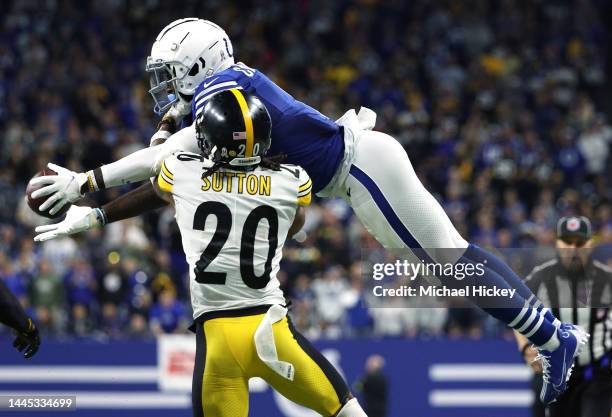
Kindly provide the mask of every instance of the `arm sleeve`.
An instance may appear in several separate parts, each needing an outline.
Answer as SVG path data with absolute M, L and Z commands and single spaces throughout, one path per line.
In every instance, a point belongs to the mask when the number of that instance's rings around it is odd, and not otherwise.
M 299 184 L 297 196 L 298 205 L 304 207 L 309 205 L 311 201 L 312 197 L 312 182 L 310 178 L 304 169 L 299 168 L 300 172 L 299 177 Z
M 21 332 L 29 331 L 29 319 L 16 297 L 10 291 L 4 282 L 0 278 L 0 322 L 12 328 Z
M 199 152 L 195 132 L 195 124 L 192 124 L 169 137 L 167 141 L 160 145 L 140 150 L 110 164 L 102 166 L 101 170 L 106 188 L 144 180 L 157 175 L 161 168 L 162 162 L 175 151 Z
M 167 205 L 167 201 L 160 198 L 154 190 L 153 185 L 150 181 L 146 181 L 143 185 L 107 203 L 101 207 L 105 215 L 107 224 L 117 221 L 137 216 L 141 214 L 149 211 L 158 209 Z

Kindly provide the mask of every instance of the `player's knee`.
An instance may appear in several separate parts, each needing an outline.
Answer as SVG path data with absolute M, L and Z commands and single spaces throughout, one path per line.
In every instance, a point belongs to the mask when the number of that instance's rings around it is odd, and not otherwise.
M 347 402 L 341 409 L 335 417 L 368 417 L 364 411 L 361 407 L 356 398 L 353 398 Z

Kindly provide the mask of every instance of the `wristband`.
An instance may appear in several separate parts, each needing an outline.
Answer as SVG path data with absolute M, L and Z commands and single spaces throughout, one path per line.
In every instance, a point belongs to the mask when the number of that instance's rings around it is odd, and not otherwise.
M 81 187 L 80 192 L 82 196 L 87 192 L 93 192 L 105 189 L 105 185 L 101 169 L 97 167 L 96 169 L 88 171 L 85 174 L 87 178 L 85 182 Z
M 84 183 L 80 185 L 79 192 L 81 196 L 83 196 L 87 193 L 95 191 L 94 186 L 93 179 L 93 175 L 90 175 L 91 171 L 87 171 L 89 172 L 85 173 L 86 179 Z
M 103 209 L 101 208 L 95 208 L 94 211 L 94 213 L 98 222 L 100 226 L 103 226 L 107 224 L 107 218 L 105 213 Z

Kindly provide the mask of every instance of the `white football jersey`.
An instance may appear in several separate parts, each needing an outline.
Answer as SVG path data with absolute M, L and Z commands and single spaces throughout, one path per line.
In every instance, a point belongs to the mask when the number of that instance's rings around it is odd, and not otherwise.
M 283 164 L 280 172 L 259 167 L 251 171 L 221 170 L 204 178 L 203 174 L 213 163 L 196 153 L 174 153 L 164 161 L 157 179 L 159 188 L 172 194 L 175 205 L 175 216 L 181 233 L 183 248 L 189 265 L 191 298 L 195 319 L 206 312 L 250 307 L 268 304 L 284 304 L 285 300 L 276 276 L 288 231 L 294 220 L 298 205 L 304 206 L 310 204 L 312 183 L 305 171 L 297 166 Z

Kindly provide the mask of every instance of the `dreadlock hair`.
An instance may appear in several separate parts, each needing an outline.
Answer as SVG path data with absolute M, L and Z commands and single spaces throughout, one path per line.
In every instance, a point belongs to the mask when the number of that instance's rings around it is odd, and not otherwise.
M 269 169 L 274 171 L 278 171 L 281 169 L 281 165 L 282 161 L 286 158 L 286 154 L 280 154 L 270 157 L 262 157 L 261 161 L 259 165 L 263 167 L 264 168 Z
M 209 167 L 202 175 L 202 178 L 205 178 L 220 170 L 220 169 L 229 168 L 237 170 L 243 170 L 245 171 L 254 169 L 258 166 L 275 171 L 279 171 L 281 169 L 281 165 L 282 161 L 286 158 L 286 154 L 280 154 L 270 157 L 262 156 L 259 164 L 255 165 L 242 167 L 238 167 L 230 165 L 229 161 L 225 160 L 219 160 L 214 162 L 213 166 Z

